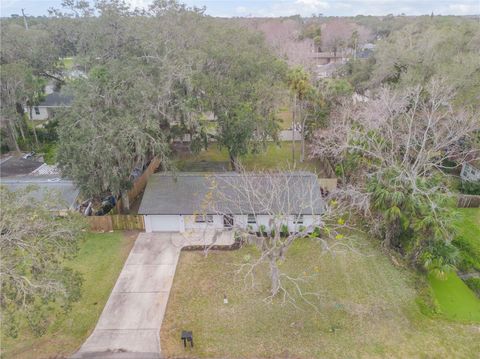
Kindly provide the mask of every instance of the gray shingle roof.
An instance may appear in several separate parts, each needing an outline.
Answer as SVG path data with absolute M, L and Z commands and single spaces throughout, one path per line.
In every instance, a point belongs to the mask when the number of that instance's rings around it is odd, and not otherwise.
M 144 193 L 138 213 L 150 215 L 164 215 L 206 213 L 221 213 L 244 214 L 248 213 L 263 214 L 269 214 L 273 210 L 291 212 L 287 214 L 321 214 L 324 209 L 324 203 L 322 199 L 317 178 L 312 172 L 298 172 L 291 174 L 279 173 L 269 177 L 263 174 L 251 173 L 243 177 L 234 172 L 224 172 L 222 173 L 158 173 L 151 176 Z M 239 187 L 244 188 L 246 186 L 237 186 L 240 182 L 245 183 L 246 180 L 253 191 L 263 197 L 259 200 L 251 201 L 247 198 L 249 191 L 234 190 Z M 273 182 L 286 188 L 281 195 L 273 195 L 269 189 Z
M 4 161 L 0 165 L 0 177 L 6 177 L 24 175 L 28 174 L 37 169 L 44 164 L 37 161 L 15 157 L 12 156 Z
M 75 186 L 72 181 L 64 180 L 61 179 L 57 176 L 21 176 L 23 177 L 9 178 L 2 178 L 0 184 L 11 191 L 23 190 L 30 186 L 34 189 L 30 194 L 35 200 L 42 201 L 48 198 L 52 203 L 55 210 L 64 210 L 73 208 L 80 191 Z
M 73 100 L 73 96 L 65 95 L 58 92 L 54 92 L 46 96 L 45 100 L 41 102 L 38 106 L 43 107 L 66 107 L 71 106 L 71 104 Z

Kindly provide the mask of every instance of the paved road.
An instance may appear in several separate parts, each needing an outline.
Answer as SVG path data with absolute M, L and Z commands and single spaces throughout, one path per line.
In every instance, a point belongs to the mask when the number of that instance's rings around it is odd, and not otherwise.
M 131 251 L 95 328 L 93 332 L 72 359 L 102 358 L 107 359 L 147 359 L 160 358 L 161 351 L 159 334 L 181 249 L 183 246 L 195 244 L 211 244 L 213 233 L 196 232 L 183 234 L 177 233 L 140 233 Z M 223 232 L 216 244 L 229 244 L 233 243 L 231 232 Z

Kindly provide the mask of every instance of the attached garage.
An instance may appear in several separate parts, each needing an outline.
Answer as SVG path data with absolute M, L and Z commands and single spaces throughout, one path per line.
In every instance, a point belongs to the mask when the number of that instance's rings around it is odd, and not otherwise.
M 179 215 L 144 215 L 145 222 L 145 226 L 146 232 L 183 232 L 184 228 L 183 217 Z

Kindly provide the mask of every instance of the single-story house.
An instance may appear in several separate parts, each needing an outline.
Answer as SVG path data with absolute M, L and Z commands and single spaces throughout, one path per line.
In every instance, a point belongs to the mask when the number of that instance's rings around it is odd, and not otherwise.
M 45 163 L 29 159 L 24 159 L 19 157 L 11 156 L 1 161 L 0 166 L 0 177 L 24 176 L 29 174 L 41 167 Z
M 474 182 L 475 181 L 480 181 L 480 167 L 478 163 L 478 161 L 471 161 L 469 162 L 464 162 L 462 165 L 460 176 L 462 180 Z
M 284 218 L 290 232 L 298 231 L 301 227 L 313 229 L 314 225 L 319 224 L 320 216 L 324 211 L 325 207 L 316 175 L 310 172 L 282 173 L 268 175 L 255 173 L 241 174 L 234 172 L 223 172 L 221 173 L 158 173 L 151 176 L 145 190 L 138 213 L 144 216 L 145 228 L 146 232 L 184 232 L 189 230 L 242 228 L 257 231 L 261 229 L 268 230 L 273 216 L 279 214 Z M 264 199 L 250 200 L 246 187 L 253 186 L 253 192 Z M 270 189 L 276 180 L 278 185 L 275 194 Z M 240 192 L 235 189 L 244 185 L 247 180 L 249 185 L 242 187 L 246 190 Z
M 70 210 L 75 210 L 79 194 L 79 191 L 72 181 L 62 179 L 57 176 L 22 176 L 20 177 L 2 178 L 0 184 L 11 191 L 15 191 L 24 190 L 29 187 L 33 190 L 29 193 L 36 201 L 46 201 L 50 202 L 52 211 L 63 213 Z
M 73 100 L 73 96 L 64 95 L 58 92 L 52 92 L 46 96 L 44 101 L 33 107 L 31 114 L 31 120 L 45 120 L 49 119 L 55 109 L 70 107 Z M 30 119 L 30 108 L 27 106 L 26 105 L 24 109 Z
M 332 63 L 334 62 L 323 65 L 317 65 L 316 69 L 316 73 L 318 78 L 331 78 L 340 67 L 342 65 L 339 63 Z

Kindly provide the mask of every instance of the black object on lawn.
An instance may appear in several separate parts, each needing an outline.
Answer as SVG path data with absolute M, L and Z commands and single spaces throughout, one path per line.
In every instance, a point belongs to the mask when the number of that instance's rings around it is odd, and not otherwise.
M 181 338 L 183 341 L 183 342 L 185 349 L 187 345 L 187 341 L 190 342 L 191 347 L 193 347 L 193 338 L 192 331 L 182 331 Z

